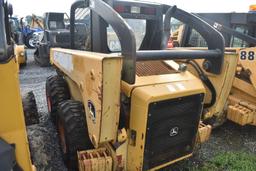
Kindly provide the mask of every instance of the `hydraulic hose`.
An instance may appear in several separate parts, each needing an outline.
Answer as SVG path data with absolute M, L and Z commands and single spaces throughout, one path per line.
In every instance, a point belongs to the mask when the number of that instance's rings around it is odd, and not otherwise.
M 211 99 L 210 103 L 208 103 L 204 104 L 204 108 L 209 108 L 213 106 L 216 102 L 216 90 L 213 85 L 209 78 L 207 76 L 201 68 L 196 61 L 192 60 L 187 60 L 186 63 L 190 64 L 196 71 L 198 73 L 199 77 L 202 81 L 207 87 L 210 90 L 211 94 Z

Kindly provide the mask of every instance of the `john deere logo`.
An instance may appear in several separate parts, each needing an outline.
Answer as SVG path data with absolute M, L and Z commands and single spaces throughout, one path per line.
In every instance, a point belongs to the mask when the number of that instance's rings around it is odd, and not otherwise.
M 173 137 L 177 135 L 178 135 L 179 128 L 178 127 L 174 127 L 170 130 L 170 134 L 168 134 L 172 137 Z

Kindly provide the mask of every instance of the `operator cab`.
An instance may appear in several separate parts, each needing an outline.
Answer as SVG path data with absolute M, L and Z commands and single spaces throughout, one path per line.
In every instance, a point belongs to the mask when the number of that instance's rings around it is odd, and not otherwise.
M 210 24 L 215 26 L 220 31 L 225 39 L 225 46 L 228 47 L 250 47 L 254 46 L 254 43 L 248 43 L 250 39 L 246 38 L 240 38 L 236 36 L 239 34 L 234 32 L 236 31 L 242 34 L 250 36 L 255 38 L 256 36 L 256 13 L 250 12 L 248 13 L 198 13 L 197 15 L 204 20 Z M 207 45 L 205 41 L 201 35 L 192 28 L 189 27 L 184 25 L 180 22 L 177 22 L 177 21 L 173 23 L 179 26 L 183 25 L 184 28 L 183 30 L 183 34 L 180 39 L 182 40 L 179 43 L 181 47 L 206 47 Z
M 163 9 L 161 4 L 145 2 L 116 0 L 112 5 L 114 10 L 118 12 L 125 20 L 135 33 L 136 43 L 136 50 L 156 49 L 160 49 L 161 36 L 161 31 L 163 23 Z M 80 7 L 71 11 L 71 47 L 74 49 L 87 50 L 108 53 L 121 51 L 121 46 L 118 38 L 115 32 L 111 26 L 107 24 L 92 11 L 91 12 L 89 8 L 85 8 L 80 6 Z M 94 20 L 93 25 L 91 24 L 91 20 Z M 74 38 L 72 41 L 72 36 Z

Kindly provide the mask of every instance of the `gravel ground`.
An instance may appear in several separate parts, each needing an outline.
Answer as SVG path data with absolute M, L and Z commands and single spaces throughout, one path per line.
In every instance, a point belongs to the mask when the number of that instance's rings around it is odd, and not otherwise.
M 50 119 L 47 108 L 45 94 L 45 82 L 47 77 L 55 74 L 55 70 L 50 67 L 42 68 L 35 64 L 33 56 L 33 51 L 28 49 L 28 61 L 26 66 L 20 70 L 20 78 L 21 90 L 22 94 L 32 90 L 34 92 L 37 104 L 40 119 L 40 123 L 36 125 L 32 125 L 27 128 L 32 157 L 32 159 L 37 168 L 38 171 L 63 171 L 67 170 L 63 162 L 58 141 L 57 133 L 55 127 Z
M 39 171 L 49 170 L 56 171 L 65 171 L 66 169 L 63 162 L 59 148 L 57 134 L 56 130 L 49 117 L 47 110 L 45 95 L 45 81 L 48 76 L 56 74 L 53 68 L 42 68 L 36 65 L 32 56 L 33 51 L 29 50 L 29 53 L 27 66 L 21 69 L 20 74 L 21 91 L 24 93 L 33 90 L 36 98 L 40 119 L 40 124 L 31 126 L 27 128 L 34 163 Z M 190 167 L 200 166 L 203 162 L 208 160 L 215 155 L 221 152 L 230 151 L 242 151 L 255 154 L 256 156 L 256 127 L 249 126 L 241 127 L 237 125 L 230 122 L 227 122 L 221 127 L 214 130 L 210 139 L 207 143 L 202 144 L 199 149 L 191 159 L 180 162 L 172 166 L 169 170 L 189 170 Z

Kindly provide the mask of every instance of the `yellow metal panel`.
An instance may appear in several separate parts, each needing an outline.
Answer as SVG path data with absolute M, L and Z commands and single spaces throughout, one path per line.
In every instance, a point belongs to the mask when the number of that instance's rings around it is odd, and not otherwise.
M 238 60 L 238 54 L 234 53 L 225 53 L 224 60 L 223 68 L 221 74 L 219 75 L 212 74 L 210 73 L 206 73 L 206 74 L 214 86 L 214 87 L 216 91 L 216 101 L 215 105 L 208 109 L 208 114 L 207 112 L 206 118 L 212 117 L 213 115 L 218 116 L 222 116 L 224 108 L 231 90 L 233 81 L 235 77 L 236 68 Z M 207 104 L 211 100 L 211 95 L 210 91 L 206 88 L 207 92 L 206 93 L 206 98 L 205 100 Z M 188 68 L 190 72 L 197 76 L 199 76 L 198 75 L 194 68 L 189 65 L 188 64 Z M 202 66 L 203 60 L 196 60 L 202 68 Z
M 217 97 L 215 105 L 211 108 L 209 110 L 211 113 L 217 116 L 219 116 L 223 114 L 223 111 L 229 95 L 231 90 L 233 81 L 234 81 L 236 68 L 238 59 L 238 55 L 236 54 L 225 54 L 224 61 L 224 66 L 221 75 L 209 75 L 209 77 L 215 87 L 217 93 Z
M 195 94 L 200 94 L 206 92 L 200 80 L 195 78 L 194 76 L 191 76 L 190 79 L 184 80 L 180 77 L 181 81 L 175 80 L 177 81 L 167 83 L 137 87 L 133 89 L 131 99 L 132 99 L 131 103 L 130 122 L 130 129 L 136 130 L 136 138 L 135 142 L 130 141 L 128 147 L 128 159 L 127 170 L 142 170 L 144 153 L 144 148 L 146 133 L 146 129 L 148 109 L 148 105 L 153 102 L 165 100 L 174 98 L 187 96 Z M 174 161 L 167 162 L 170 164 L 174 162 L 186 158 L 192 155 L 188 155 Z M 177 84 L 182 85 L 182 89 L 178 88 Z M 161 167 L 166 166 L 166 163 L 162 166 L 158 166 Z
M 148 85 L 162 84 L 166 83 L 173 82 L 185 81 L 193 79 L 198 80 L 194 75 L 187 71 L 185 72 L 181 72 L 169 74 L 159 75 L 155 75 L 139 77 L 137 75 L 135 84 L 131 85 L 126 83 L 127 82 L 122 81 L 122 92 L 124 92 L 126 96 L 130 97 L 131 95 L 131 93 L 134 88 L 143 86 Z M 169 66 L 176 70 L 178 69 L 177 63 L 176 63 L 173 61 L 165 61 L 167 65 L 171 65 Z
M 229 104 L 227 112 L 227 118 L 230 120 L 243 126 L 248 124 L 256 126 L 256 108 L 255 110 L 256 102 L 256 71 L 255 67 L 256 55 L 256 47 L 251 47 L 253 48 L 237 48 L 236 50 L 239 55 L 239 61 L 237 67 L 237 74 L 241 76 L 241 79 L 237 77 L 234 79 L 233 86 L 231 90 L 231 93 L 229 97 Z M 242 72 L 247 73 L 249 77 L 250 82 L 246 80 L 243 80 L 243 74 L 239 74 Z
M 18 61 L 18 64 L 24 64 L 26 62 L 25 53 L 25 46 L 23 45 L 15 45 L 14 50 L 15 50 L 14 54 L 15 53 L 16 60 Z
M 73 81 L 68 81 L 70 88 L 78 88 L 82 98 L 84 105 L 86 113 L 86 118 L 90 137 L 92 142 L 96 147 L 103 142 L 114 141 L 116 140 L 118 123 L 119 122 L 120 92 L 121 74 L 122 60 L 120 56 L 89 52 L 56 48 L 57 49 L 51 49 L 51 62 L 64 73 L 66 78 Z M 88 103 L 92 103 L 95 108 L 96 117 L 93 116 L 92 111 L 88 106 Z M 71 90 L 72 94 L 73 95 L 77 94 L 77 91 Z M 76 95 L 75 99 L 80 99 L 79 95 Z M 72 85 L 74 82 L 76 86 Z
M 241 80 L 242 79 L 235 78 L 231 92 L 232 95 L 238 97 L 236 98 L 244 99 L 242 100 L 247 101 L 251 103 L 256 104 L 256 91 L 253 86 L 245 81 Z
M 69 88 L 71 96 L 73 100 L 82 101 L 83 101 L 83 98 L 78 86 L 75 82 L 68 77 L 65 77 L 66 82 L 67 81 Z
M 102 146 L 108 149 L 108 151 L 109 151 L 113 161 L 113 171 L 126 171 L 127 169 L 127 152 L 128 140 L 120 144 L 116 144 L 114 145 L 111 143 L 104 143 Z
M 249 72 L 250 72 L 250 81 L 251 81 L 253 86 L 255 89 L 256 92 L 256 63 L 255 65 L 256 59 L 256 48 L 254 47 L 251 48 L 244 48 L 239 51 L 240 58 L 239 56 L 239 61 L 243 68 Z M 245 54 L 246 59 L 244 60 L 241 59 L 241 52 L 244 52 L 242 51 L 246 52 L 246 56 Z M 249 61 L 249 56 L 252 59 L 250 60 Z
M 102 124 L 102 129 L 101 133 L 100 142 L 103 142 L 109 139 L 107 136 L 113 137 L 117 137 L 117 129 L 119 122 L 120 104 L 120 100 L 121 80 L 120 82 L 121 76 L 121 66 L 122 68 L 121 60 L 111 59 L 107 59 L 109 60 L 103 60 L 103 94 L 102 119 L 101 126 Z M 115 77 L 118 79 L 113 79 Z M 116 132 L 114 131 L 112 130 L 116 130 Z
M 2 80 L 0 84 L 0 92 L 1 96 L 0 101 L 0 137 L 9 143 L 12 143 L 16 145 L 16 157 L 19 164 L 25 171 L 32 171 L 32 166 L 31 162 L 26 130 L 24 116 L 23 112 L 18 79 L 18 75 L 17 64 L 13 58 L 9 63 L 0 65 L 0 79 Z
M 175 160 L 168 162 L 164 164 L 151 169 L 149 170 L 151 171 L 155 171 L 170 165 L 182 160 L 186 159 L 192 156 L 192 154 L 191 154 L 184 156 Z
M 199 132 L 198 136 L 200 144 L 201 143 L 203 143 L 209 140 L 211 134 L 212 128 L 212 126 L 203 124 L 201 121 L 199 127 L 198 133 Z

